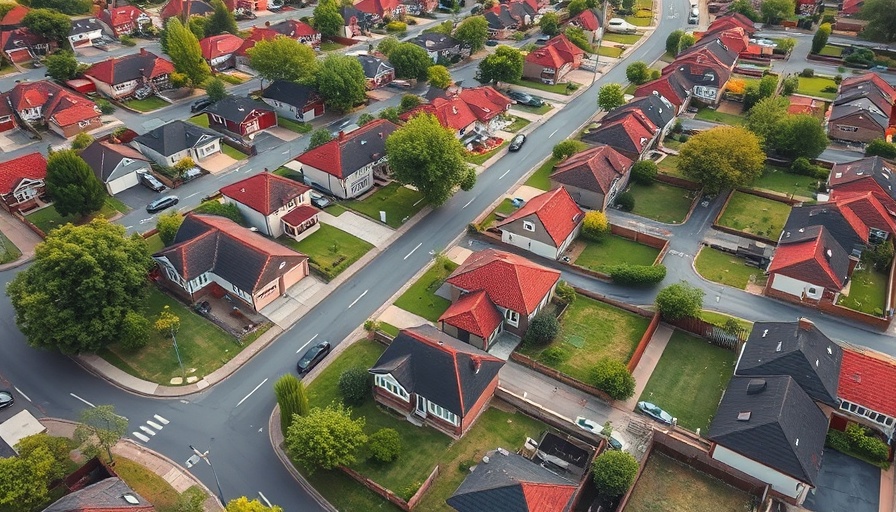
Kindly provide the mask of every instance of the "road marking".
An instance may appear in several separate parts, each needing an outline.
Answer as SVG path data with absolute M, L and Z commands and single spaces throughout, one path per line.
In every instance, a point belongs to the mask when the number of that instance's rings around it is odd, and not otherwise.
M 149 437 L 145 436 L 145 435 L 138 432 L 132 432 L 132 436 L 133 435 L 139 439 L 144 442 L 149 442 Z
M 290 151 L 288 148 L 287 150 L 281 153 L 281 154 L 285 155 L 289 153 Z
M 32 402 L 32 400 L 24 393 L 17 387 L 14 386 L 14 389 L 27 400 L 30 402 Z
M 163 426 L 157 423 L 150 420 L 149 419 L 146 423 L 152 427 L 157 430 L 162 430 L 163 428 Z
M 403 258 L 403 260 L 407 260 L 422 244 L 422 243 L 423 242 L 419 243 Z
M 152 221 L 154 218 L 154 216 L 151 216 L 151 217 L 140 220 L 139 223 L 142 224 Z
M 155 436 L 155 432 L 151 429 L 148 427 L 142 425 L 138 428 L 144 432 L 152 436 Z
M 133 228 L 135 226 L 126 226 L 126 230 L 129 230 Z
M 164 425 L 165 425 L 169 424 L 169 420 L 168 420 L 161 416 L 156 414 L 155 416 L 154 414 L 154 418 L 160 422 Z
M 199 194 L 198 193 L 198 192 L 191 194 L 185 197 L 187 198 L 184 199 L 188 199 L 193 197 Z
M 300 352 L 318 337 L 319 334 L 315 334 L 312 338 L 296 351 L 297 355 Z
M 273 505 L 271 503 L 264 495 L 260 490 L 258 493 L 258 494 L 267 505 L 267 507 L 272 508 L 273 508 Z
M 365 290 L 360 296 L 351 303 L 348 307 L 349 308 L 353 307 L 357 302 L 367 294 L 369 290 Z
M 93 408 L 97 407 L 96 406 L 90 402 L 78 396 L 73 393 L 70 393 L 71 396 L 76 399 L 84 403 Z
M 242 172 L 244 173 L 248 173 L 253 171 L 254 170 L 251 167 L 249 168 Z
M 506 176 L 511 170 L 512 169 L 509 169 L 503 173 L 499 178 L 499 180 Z
M 550 134 L 548 138 L 550 138 L 554 136 L 559 130 L 559 129 L 560 128 L 556 129 Z
M 475 199 L 475 197 L 471 199 L 461 208 L 463 209 L 470 205 Z
M 264 384 L 267 382 L 268 378 L 265 378 L 261 383 L 257 385 L 254 389 L 241 400 L 238 403 L 235 407 L 238 407 L 256 391 Z

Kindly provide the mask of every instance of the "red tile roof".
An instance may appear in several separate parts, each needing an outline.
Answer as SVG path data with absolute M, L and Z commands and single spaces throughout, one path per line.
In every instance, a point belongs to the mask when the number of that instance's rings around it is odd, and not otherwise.
M 818 101 L 812 98 L 803 96 L 791 95 L 789 99 L 788 113 L 796 115 L 798 114 L 817 115 L 819 112 L 821 106 Z
M 632 111 L 627 115 L 603 124 L 585 136 L 583 140 L 611 145 L 616 149 L 629 152 L 633 154 L 640 154 L 644 149 L 646 145 L 654 137 L 658 130 L 655 124 L 640 111 Z
M 476 116 L 467 104 L 458 97 L 453 96 L 446 98 L 436 98 L 429 104 L 421 105 L 399 116 L 404 122 L 422 112 L 428 113 L 435 116 L 443 127 L 456 131 L 467 128 L 477 120 Z
M 896 221 L 890 216 L 885 208 L 872 192 L 849 192 L 839 193 L 835 190 L 831 199 L 838 207 L 841 212 L 849 211 L 865 225 L 869 227 L 896 234 Z
M 743 29 L 748 36 L 751 36 L 755 33 L 756 29 L 753 22 L 745 16 L 739 13 L 730 13 L 716 18 L 708 28 L 708 32 L 724 29 L 739 27 Z
M 850 347 L 843 350 L 837 397 L 887 415 L 891 417 L 896 417 L 896 394 L 892 393 L 896 386 L 896 360 L 889 356 L 864 348 Z
M 356 164 L 364 164 L 377 160 L 384 155 L 366 155 L 362 158 L 356 151 L 360 150 L 360 143 L 369 142 L 370 137 L 376 136 L 375 132 L 379 131 L 379 138 L 385 139 L 399 127 L 386 119 L 378 119 L 364 125 L 358 129 L 305 152 L 294 159 L 300 163 L 306 164 L 341 179 L 345 178 L 359 169 L 354 164 L 346 166 L 350 160 Z M 346 148 L 355 150 L 352 155 L 347 154 Z M 377 146 L 385 146 L 378 141 Z M 349 159 L 351 155 L 356 158 Z
M 591 9 L 586 9 L 569 21 L 572 23 L 576 23 L 585 30 L 594 31 L 600 28 L 600 20 Z
M 44 179 L 46 176 L 47 161 L 42 154 L 35 152 L 21 157 L 9 160 L 5 162 L 0 162 L 0 194 L 5 195 L 11 193 L 15 187 L 23 178 L 38 179 Z
M 30 10 L 28 7 L 21 5 L 15 5 L 0 21 L 0 26 L 18 26 L 22 25 L 24 18 Z
M 826 257 L 826 251 L 843 250 L 835 243 L 828 246 L 825 242 L 831 238 L 824 236 L 825 228 L 819 226 L 818 235 L 814 238 L 800 242 L 779 244 L 767 273 L 779 273 L 795 279 L 821 286 L 838 292 L 844 285 L 846 276 L 837 275 Z
M 101 112 L 93 101 L 71 92 L 52 82 L 46 81 L 39 81 L 35 82 L 19 82 L 9 93 L 10 102 L 17 113 L 30 108 L 40 107 L 42 118 L 51 119 L 60 126 L 67 126 L 82 121 L 86 121 L 100 116 Z
M 702 35 L 701 40 L 705 38 L 710 39 L 719 39 L 729 50 L 738 54 L 746 50 L 749 45 L 749 38 L 742 27 L 732 27 L 711 31 L 707 31 Z
M 549 68 L 555 69 L 559 69 L 565 64 L 575 66 L 577 61 L 580 61 L 584 53 L 581 49 L 571 43 L 565 35 L 561 34 L 549 40 L 544 46 L 529 53 L 526 57 L 526 61 Z
M 276 211 L 289 202 L 310 190 L 310 188 L 293 180 L 271 173 L 258 174 L 234 183 L 220 189 L 221 193 L 225 196 L 241 203 L 266 216 Z
M 538 218 L 553 241 L 555 247 L 560 247 L 563 243 L 580 224 L 584 215 L 584 211 L 578 207 L 565 188 L 560 187 L 532 198 L 522 207 L 495 226 L 499 228 L 517 220 L 533 215 Z
M 292 226 L 297 226 L 306 221 L 316 216 L 320 213 L 320 210 L 310 205 L 301 205 L 299 206 L 282 217 L 283 222 Z
M 602 144 L 574 155 L 556 165 L 550 177 L 560 183 L 607 194 L 615 180 L 625 175 L 633 164 L 633 161 L 609 146 Z
M 281 34 L 294 39 L 305 36 L 312 36 L 318 34 L 318 31 L 308 24 L 297 20 L 287 19 L 275 24 L 271 25 L 272 28 Z
M 471 254 L 468 259 L 449 276 L 447 283 L 467 292 L 482 290 L 488 294 L 490 300 L 498 306 L 522 313 L 531 314 L 559 280 L 561 272 L 540 266 L 520 256 L 491 249 L 487 249 Z
M 203 58 L 209 61 L 216 58 L 232 54 L 241 47 L 243 43 L 243 39 L 232 34 L 227 33 L 219 35 L 207 37 L 199 41 L 200 46 Z
M 563 509 L 575 493 L 577 489 L 574 485 L 564 485 L 528 482 L 520 482 L 525 499 L 528 512 L 555 512 Z
M 896 99 L 896 89 L 890 84 L 874 72 L 846 78 L 840 83 L 840 91 L 862 84 L 866 82 L 870 82 L 880 90 L 883 94 L 889 98 L 891 105 Z
M 673 80 L 678 80 L 677 73 L 671 73 L 664 75 L 657 79 L 646 83 L 638 87 L 635 92 L 635 97 L 641 97 L 656 92 L 664 97 L 672 103 L 677 109 L 681 107 L 686 99 L 685 92 L 674 86 L 669 82 Z
M 141 48 L 139 53 L 131 54 L 116 58 L 110 58 L 99 62 L 91 66 L 84 74 L 91 76 L 104 83 L 112 85 L 132 80 L 137 77 L 132 75 L 141 75 L 147 79 L 151 79 L 175 72 L 175 68 L 171 62 Z
M 844 0 L 840 12 L 844 14 L 850 15 L 859 13 L 863 4 L 864 4 L 864 0 Z
M 128 5 L 108 9 L 109 12 L 108 17 L 113 27 L 135 22 L 144 12 L 140 9 L 134 6 Z
M 477 336 L 483 339 L 487 339 L 503 321 L 501 313 L 489 299 L 485 291 L 478 290 L 463 295 L 442 314 L 438 321 L 454 326 Z
M 473 88 L 465 88 L 460 91 L 459 96 L 470 108 L 472 112 L 476 115 L 477 119 L 483 122 L 487 122 L 508 109 L 512 102 L 510 99 L 499 92 L 491 86 L 481 86 Z
M 402 3 L 398 0 L 362 0 L 354 5 L 354 8 L 362 12 L 370 14 L 375 14 L 382 17 L 385 14 L 390 14 Z

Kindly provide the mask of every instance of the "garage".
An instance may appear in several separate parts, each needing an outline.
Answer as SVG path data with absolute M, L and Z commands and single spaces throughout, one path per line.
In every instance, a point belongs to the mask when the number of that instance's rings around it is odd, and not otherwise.
M 109 140 L 97 140 L 82 151 L 80 155 L 93 171 L 97 179 L 101 181 L 110 195 L 114 195 L 139 184 L 139 173 L 150 171 L 150 165 L 148 159 L 134 148 L 126 145 L 115 143 Z

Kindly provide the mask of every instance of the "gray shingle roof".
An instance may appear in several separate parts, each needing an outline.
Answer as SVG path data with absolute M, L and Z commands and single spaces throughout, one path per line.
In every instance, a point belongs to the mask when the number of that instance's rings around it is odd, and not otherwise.
M 149 167 L 148 159 L 134 148 L 120 144 L 114 144 L 104 141 L 95 141 L 80 153 L 80 157 L 89 165 L 98 179 L 103 183 L 107 183 L 132 172 Z M 119 166 L 122 161 L 127 159 L 131 161 L 127 164 Z
M 72 20 L 72 27 L 70 33 L 71 36 L 98 30 L 102 31 L 102 25 L 94 18 L 88 18 L 86 19 Z
M 369 55 L 358 55 L 357 58 L 361 65 L 366 78 L 375 78 L 379 73 L 392 68 L 388 63 L 377 57 Z
M 636 98 L 628 103 L 609 112 L 602 120 L 606 122 L 616 119 L 634 110 L 639 110 L 658 127 L 662 128 L 671 123 L 675 116 L 675 107 L 665 98 L 658 94 L 652 94 L 642 97 Z
M 315 90 L 308 86 L 285 80 L 275 80 L 262 92 L 262 97 L 282 102 L 286 104 L 300 107 L 304 107 L 306 104 L 319 98 L 318 94 Z
M 824 226 L 827 233 L 848 253 L 861 254 L 865 242 L 843 216 L 838 206 L 834 204 L 820 204 L 816 205 L 807 205 L 793 206 L 784 227 L 784 234 L 798 232 L 803 229 L 813 226 Z M 868 232 L 863 234 L 867 236 Z
M 450 36 L 439 33 L 424 33 L 415 37 L 409 41 L 429 51 L 438 51 L 452 48 L 460 45 L 460 41 Z
M 214 103 L 205 109 L 206 113 L 215 114 L 233 122 L 239 123 L 243 123 L 248 115 L 255 110 L 270 112 L 274 111 L 270 106 L 263 102 L 254 100 L 247 97 L 230 95 Z
M 220 134 L 209 129 L 179 120 L 174 120 L 135 138 L 134 141 L 139 143 L 165 156 L 169 156 L 195 146 L 200 143 L 213 139 L 221 138 Z
M 61 498 L 46 508 L 43 512 L 73 512 L 87 510 L 99 512 L 103 510 L 113 510 L 117 511 L 130 510 L 143 510 L 147 511 L 154 510 L 153 506 L 144 498 L 131 489 L 127 484 L 117 477 L 110 477 L 78 490 Z M 134 504 L 130 503 L 124 499 L 124 495 L 131 495 L 138 503 Z

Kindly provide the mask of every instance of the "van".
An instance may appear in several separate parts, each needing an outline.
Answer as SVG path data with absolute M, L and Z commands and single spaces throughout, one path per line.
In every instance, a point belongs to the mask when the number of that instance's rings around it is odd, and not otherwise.
M 699 10 L 696 5 L 692 5 L 689 14 L 688 20 L 688 24 L 699 24 Z

